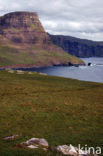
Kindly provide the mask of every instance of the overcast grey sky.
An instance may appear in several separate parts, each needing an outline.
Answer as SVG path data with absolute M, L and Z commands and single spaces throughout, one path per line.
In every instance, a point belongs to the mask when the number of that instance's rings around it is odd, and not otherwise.
M 59 34 L 73 36 L 81 38 L 83 38 L 95 40 L 99 40 L 103 41 L 103 0 L 0 0 L 0 15 L 13 11 L 27 11 L 38 12 L 40 19 L 46 31 L 52 34 Z

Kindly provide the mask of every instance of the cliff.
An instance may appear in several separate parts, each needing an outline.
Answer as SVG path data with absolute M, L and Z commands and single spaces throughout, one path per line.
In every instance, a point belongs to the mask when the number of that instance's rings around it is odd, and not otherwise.
M 37 14 L 38 13 L 22 12 L 13 12 L 0 17 L 0 66 L 15 67 L 29 67 L 33 66 L 36 67 L 46 66 L 59 65 L 63 65 L 74 64 L 72 65 L 79 64 L 85 64 L 81 60 L 75 57 L 68 54 L 61 48 L 60 48 L 52 43 L 50 38 L 48 34 L 47 34 L 42 26 Z
M 54 44 L 61 47 L 62 48 L 69 53 L 78 57 L 103 57 L 103 42 L 98 42 L 89 40 L 81 39 L 69 36 L 57 35 L 51 35 L 49 34 L 50 37 L 53 43 Z

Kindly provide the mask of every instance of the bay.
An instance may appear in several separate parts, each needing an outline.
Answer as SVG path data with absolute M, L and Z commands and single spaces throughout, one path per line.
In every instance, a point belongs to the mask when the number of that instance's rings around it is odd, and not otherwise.
M 98 82 L 102 82 L 103 84 L 103 58 L 95 57 L 91 57 L 89 58 L 81 58 L 86 64 L 86 66 L 81 66 L 77 67 L 71 66 L 55 66 L 51 67 L 39 68 L 35 69 L 37 68 L 32 68 L 26 69 L 24 70 L 35 71 L 48 74 L 49 75 L 53 75 L 63 77 L 76 79 L 81 80 L 87 81 Z M 89 61 L 90 62 L 92 63 L 92 66 L 88 66 Z

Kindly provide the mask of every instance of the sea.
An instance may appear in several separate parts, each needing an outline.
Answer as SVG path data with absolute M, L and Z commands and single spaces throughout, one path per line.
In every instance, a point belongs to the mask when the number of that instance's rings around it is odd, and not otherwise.
M 52 75 L 62 77 L 71 78 L 80 80 L 89 81 L 95 82 L 99 82 L 103 83 L 103 57 L 92 57 L 88 58 L 80 58 L 85 62 L 86 66 L 81 66 L 77 67 L 71 66 L 55 66 L 51 67 L 39 68 L 33 68 L 23 69 L 25 70 L 34 71 L 49 74 L 47 75 Z M 88 63 L 91 63 L 90 67 L 89 65 L 88 67 Z

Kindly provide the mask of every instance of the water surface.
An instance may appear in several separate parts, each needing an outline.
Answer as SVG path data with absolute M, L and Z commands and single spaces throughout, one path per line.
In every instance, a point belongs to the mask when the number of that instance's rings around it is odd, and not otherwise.
M 77 79 L 87 81 L 99 82 L 103 82 L 103 58 L 100 58 L 93 57 L 89 58 L 81 58 L 87 65 L 90 61 L 91 62 L 93 66 L 86 66 L 88 65 L 84 66 L 74 67 L 75 66 L 68 67 L 70 66 L 61 66 L 55 67 L 57 66 L 52 67 L 40 68 L 36 69 L 34 68 L 30 68 L 29 71 L 35 71 L 45 73 L 49 75 L 52 75 L 64 77 Z

